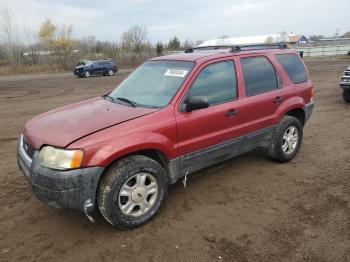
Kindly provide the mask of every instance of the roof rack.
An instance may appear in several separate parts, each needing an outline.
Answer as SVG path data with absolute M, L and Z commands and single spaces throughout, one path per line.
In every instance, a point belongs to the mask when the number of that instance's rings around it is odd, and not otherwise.
M 288 48 L 287 44 L 283 43 L 275 43 L 271 44 L 260 44 L 240 45 L 227 45 L 209 46 L 195 47 L 185 50 L 185 53 L 193 53 L 195 50 L 200 51 L 212 51 L 223 50 L 225 49 L 229 51 L 227 52 L 236 52 L 245 51 L 256 50 L 277 49 L 286 49 Z

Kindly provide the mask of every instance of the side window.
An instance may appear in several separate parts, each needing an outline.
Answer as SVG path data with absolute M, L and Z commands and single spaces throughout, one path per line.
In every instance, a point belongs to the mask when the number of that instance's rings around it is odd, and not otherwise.
M 260 56 L 255 57 L 249 57 L 241 59 L 241 63 L 244 75 L 246 91 L 247 96 L 251 96 L 262 93 L 274 90 L 279 88 L 282 84 L 281 80 L 274 67 L 266 57 Z
M 200 73 L 190 88 L 187 98 L 197 96 L 205 97 L 210 105 L 213 105 L 221 103 L 232 100 L 237 98 L 237 89 L 236 76 L 235 69 L 233 61 L 226 61 L 224 62 L 220 62 L 206 66 Z
M 277 59 L 280 63 L 289 76 L 290 78 L 295 84 L 305 82 L 308 80 L 308 77 L 304 66 L 299 57 L 295 54 L 279 54 L 278 56 L 277 54 Z

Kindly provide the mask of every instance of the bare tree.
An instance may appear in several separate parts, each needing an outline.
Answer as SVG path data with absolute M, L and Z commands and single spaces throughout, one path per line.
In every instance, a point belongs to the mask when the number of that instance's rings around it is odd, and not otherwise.
M 195 46 L 195 43 L 193 41 L 187 40 L 184 42 L 183 43 L 183 49 L 186 49 L 184 50 L 191 48 Z
M 24 36 L 23 34 L 24 39 L 24 43 L 26 48 L 26 55 L 24 56 L 24 60 L 25 60 L 31 64 L 38 64 L 39 62 L 39 51 L 40 49 L 39 44 L 40 46 L 39 41 L 36 32 L 34 32 L 31 28 L 27 27 L 25 27 L 24 32 Z
M 269 36 L 268 36 L 265 41 L 265 44 L 272 44 L 274 40 L 273 37 Z
M 194 44 L 194 46 L 197 46 L 203 43 L 205 41 L 201 40 L 196 40 Z
M 13 21 L 14 15 L 9 9 L 6 8 L 1 10 L 0 17 L 1 21 L 0 26 L 0 31 L 2 39 L 5 45 L 6 52 L 7 58 L 10 64 L 13 66 L 21 63 L 21 58 L 22 44 L 19 39 L 18 34 L 17 26 L 15 25 Z
M 280 35 L 280 40 L 282 43 L 286 43 L 288 40 L 288 35 L 286 31 L 283 31 L 279 33 Z
M 132 49 L 137 52 L 141 51 L 146 41 L 147 36 L 147 32 L 146 28 L 142 28 L 139 26 L 135 25 L 127 31 L 122 34 L 122 47 L 126 49 Z

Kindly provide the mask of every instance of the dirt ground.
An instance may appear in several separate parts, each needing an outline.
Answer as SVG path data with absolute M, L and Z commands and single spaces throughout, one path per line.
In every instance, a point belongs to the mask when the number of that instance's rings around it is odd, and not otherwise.
M 297 157 L 289 163 L 279 164 L 271 161 L 258 150 L 201 171 L 190 178 L 185 189 L 180 182 L 170 187 L 168 199 L 156 218 L 146 225 L 131 231 L 120 231 L 113 228 L 96 215 L 97 221 L 92 225 L 81 213 L 51 208 L 40 202 L 32 195 L 25 179 L 17 167 L 16 158 L 17 139 L 25 122 L 33 116 L 59 106 L 106 93 L 127 75 L 128 71 L 119 72 L 115 77 L 93 77 L 89 79 L 74 78 L 71 74 L 0 77 L 0 232 L 0 261 L 177 261 L 350 261 L 350 106 L 343 102 L 338 84 L 340 75 L 350 61 L 339 61 L 309 62 L 308 66 L 315 84 L 316 96 L 316 107 L 311 119 L 306 127 L 303 145 Z

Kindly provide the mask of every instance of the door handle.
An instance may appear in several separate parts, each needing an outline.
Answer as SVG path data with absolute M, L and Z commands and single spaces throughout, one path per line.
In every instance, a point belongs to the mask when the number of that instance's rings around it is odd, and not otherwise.
M 278 96 L 274 98 L 273 103 L 280 103 L 284 101 L 284 98 L 282 96 Z
M 225 113 L 226 118 L 227 117 L 231 117 L 236 115 L 241 111 L 238 109 L 231 109 Z

